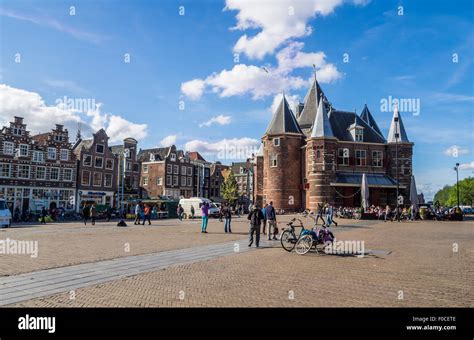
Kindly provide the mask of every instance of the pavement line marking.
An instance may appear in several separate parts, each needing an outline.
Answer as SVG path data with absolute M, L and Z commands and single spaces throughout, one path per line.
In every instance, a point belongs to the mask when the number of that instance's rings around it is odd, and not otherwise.
M 4 277 L 0 277 L 0 306 L 28 300 L 98 284 L 112 281 L 139 274 L 161 270 L 166 268 L 208 260 L 224 256 L 257 250 L 255 247 L 248 247 L 248 240 L 241 239 L 225 243 L 172 250 L 155 253 L 130 256 L 95 262 L 48 269 Z M 265 240 L 261 240 L 262 248 L 272 244 Z M 239 244 L 239 252 L 234 252 L 235 243 Z

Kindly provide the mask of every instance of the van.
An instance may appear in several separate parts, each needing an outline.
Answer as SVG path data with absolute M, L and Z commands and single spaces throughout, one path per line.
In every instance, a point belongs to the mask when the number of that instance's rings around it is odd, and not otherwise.
M 10 227 L 11 226 L 12 218 L 11 212 L 8 208 L 5 199 L 0 199 L 0 226 Z
M 190 198 L 184 198 L 180 199 L 179 203 L 182 207 L 184 211 L 183 218 L 189 218 L 192 216 L 191 211 L 191 206 L 195 207 L 194 208 L 194 217 L 201 217 L 201 208 L 204 203 L 207 203 L 209 206 L 209 217 L 219 217 L 219 209 L 210 199 L 198 197 L 192 197 Z

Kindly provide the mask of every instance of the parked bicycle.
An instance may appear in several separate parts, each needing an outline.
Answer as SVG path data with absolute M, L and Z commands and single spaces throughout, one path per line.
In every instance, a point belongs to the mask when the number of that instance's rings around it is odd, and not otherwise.
M 323 251 L 326 246 L 333 243 L 335 238 L 333 233 L 324 225 L 320 228 L 316 227 L 311 230 L 305 230 L 305 231 L 298 240 L 295 246 L 296 253 L 300 255 L 304 255 L 312 249 L 319 253 L 319 251 Z
M 282 247 L 287 251 L 290 252 L 294 249 L 297 242 L 300 237 L 305 229 L 301 220 L 296 218 L 293 218 L 287 225 L 288 228 L 282 231 L 282 233 L 280 239 Z M 295 228 L 301 228 L 301 230 L 299 234 L 297 236 Z M 295 221 L 299 221 L 299 225 L 294 225 Z

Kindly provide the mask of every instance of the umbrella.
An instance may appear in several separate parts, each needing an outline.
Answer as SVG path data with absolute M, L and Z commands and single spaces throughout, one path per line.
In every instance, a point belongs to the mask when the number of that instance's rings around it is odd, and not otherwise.
M 367 177 L 365 173 L 364 172 L 362 176 L 361 187 L 361 194 L 362 206 L 364 209 L 365 212 L 369 206 L 369 190 Z
M 416 211 L 418 204 L 418 197 L 417 192 L 415 179 L 413 175 L 411 176 L 410 193 L 410 199 L 412 206 L 413 204 Z

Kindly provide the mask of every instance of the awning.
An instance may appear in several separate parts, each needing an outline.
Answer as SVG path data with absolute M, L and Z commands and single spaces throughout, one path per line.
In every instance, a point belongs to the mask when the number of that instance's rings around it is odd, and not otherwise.
M 336 181 L 330 183 L 331 186 L 335 186 L 339 187 L 343 186 L 352 187 L 360 187 L 362 182 L 362 173 L 336 173 Z M 397 184 L 396 180 L 389 176 L 384 174 L 366 174 L 369 188 L 396 188 Z M 404 188 L 406 187 L 400 184 L 399 188 Z

